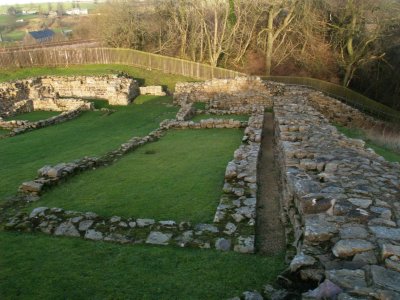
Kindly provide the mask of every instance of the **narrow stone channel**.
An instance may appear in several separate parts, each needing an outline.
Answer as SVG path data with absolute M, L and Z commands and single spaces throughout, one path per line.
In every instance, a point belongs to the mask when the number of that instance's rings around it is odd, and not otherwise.
M 256 240 L 256 244 L 259 252 L 263 254 L 270 255 L 276 254 L 285 250 L 285 232 L 280 217 L 279 177 L 278 170 L 275 164 L 273 138 L 273 117 L 272 113 L 265 113 L 261 146 L 261 156 L 259 157 L 258 172 L 258 192 L 257 215 Z

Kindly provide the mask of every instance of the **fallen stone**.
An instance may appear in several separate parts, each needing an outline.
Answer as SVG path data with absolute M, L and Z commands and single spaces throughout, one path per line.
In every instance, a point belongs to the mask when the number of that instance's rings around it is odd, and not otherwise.
M 265 299 L 261 296 L 261 294 L 256 291 L 247 291 L 243 293 L 243 296 L 244 300 L 261 300 Z
M 384 269 L 386 268 L 376 265 L 372 265 L 371 268 L 372 280 L 374 284 L 385 289 L 394 290 L 392 291 L 400 292 L 400 273 L 395 271 Z
M 121 217 L 118 216 L 114 216 L 110 218 L 110 223 L 116 223 L 121 221 Z
M 373 249 L 376 247 L 370 242 L 365 240 L 357 239 L 348 239 L 346 240 L 342 240 L 338 241 L 332 249 L 333 254 L 337 257 L 347 257 L 352 256 L 358 253 L 365 252 Z
M 56 229 L 54 233 L 54 235 L 59 236 L 67 236 L 76 237 L 80 237 L 79 231 L 78 231 L 72 223 L 68 222 L 63 222 L 65 223 L 61 223 Z
M 234 251 L 236 252 L 245 253 L 254 253 L 254 236 L 240 236 L 237 241 L 237 243 L 234 247 Z
M 217 250 L 224 251 L 229 251 L 231 247 L 231 241 L 227 239 L 222 238 L 218 238 L 215 243 L 215 247 Z
M 304 254 L 302 251 L 301 253 L 296 255 L 293 259 L 290 264 L 290 268 L 291 272 L 295 272 L 299 269 L 305 266 L 311 266 L 315 264 L 316 262 L 315 258 L 312 257 Z
M 357 270 L 339 269 L 341 270 L 329 270 L 325 272 L 326 278 L 328 279 L 342 288 L 347 289 L 352 289 L 358 287 L 366 287 L 367 285 L 365 277 L 365 273 L 364 271 L 359 269 Z
M 44 216 L 46 211 L 50 209 L 47 207 L 38 207 L 34 209 L 33 209 L 29 216 L 30 219 L 35 218 L 40 216 Z
M 147 238 L 146 243 L 149 244 L 164 245 L 168 245 L 168 243 L 172 236 L 172 233 L 165 233 L 154 231 L 152 233 L 151 231 L 149 235 Z
M 97 231 L 96 231 L 92 229 L 93 230 L 88 230 L 85 235 L 84 238 L 86 239 L 98 241 L 98 240 L 102 240 L 103 238 L 103 234 L 101 232 Z

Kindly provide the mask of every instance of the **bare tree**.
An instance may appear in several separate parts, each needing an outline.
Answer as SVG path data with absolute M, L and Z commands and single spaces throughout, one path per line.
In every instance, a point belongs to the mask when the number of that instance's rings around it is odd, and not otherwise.
M 281 54 L 281 57 L 277 63 L 278 65 L 295 46 L 291 45 L 289 40 L 287 38 L 288 33 L 291 25 L 296 16 L 296 9 L 300 1 L 296 0 L 276 0 L 268 1 L 264 0 L 259 3 L 261 9 L 265 11 L 264 24 L 258 34 L 258 41 L 265 54 L 265 62 L 266 60 L 265 71 L 266 75 L 271 75 L 272 63 L 275 55 Z
M 338 58 L 339 64 L 344 72 L 342 83 L 344 87 L 349 85 L 357 69 L 370 62 L 383 59 L 385 55 L 384 51 L 377 47 L 378 41 L 384 37 L 384 33 L 388 25 L 387 13 L 390 6 L 390 1 L 362 0 L 348 0 L 337 2 L 335 5 L 331 4 L 330 26 L 332 29 L 332 43 L 339 53 Z

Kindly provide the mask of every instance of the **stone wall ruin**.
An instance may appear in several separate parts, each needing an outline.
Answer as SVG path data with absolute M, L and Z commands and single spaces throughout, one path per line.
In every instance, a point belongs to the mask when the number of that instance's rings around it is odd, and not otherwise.
M 74 76 L 70 77 L 64 76 L 51 76 L 39 77 L 32 79 L 22 80 L 11 82 L 0 83 L 0 117 L 11 116 L 22 112 L 26 112 L 34 110 L 54 110 L 58 111 L 76 109 L 69 106 L 75 106 L 76 103 L 70 104 L 64 101 L 58 100 L 50 100 L 48 99 L 69 98 L 92 98 L 108 100 L 110 105 L 128 105 L 139 93 L 139 87 L 136 80 L 115 75 L 107 75 L 105 76 Z

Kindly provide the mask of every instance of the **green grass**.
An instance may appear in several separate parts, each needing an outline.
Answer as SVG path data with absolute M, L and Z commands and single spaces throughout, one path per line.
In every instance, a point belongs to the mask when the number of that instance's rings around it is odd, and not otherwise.
M 56 164 L 62 162 L 66 162 L 86 156 L 100 155 L 115 148 L 133 136 L 143 136 L 158 127 L 162 120 L 174 117 L 177 111 L 177 107 L 169 107 L 173 100 L 169 97 L 153 97 L 153 100 L 141 105 L 118 106 L 112 107 L 118 111 L 110 115 L 106 115 L 102 112 L 84 112 L 79 118 L 57 125 L 48 127 L 10 138 L 0 140 L 0 202 L 5 197 L 15 194 L 19 185 L 24 181 L 34 179 L 38 169 L 47 164 Z
M 216 119 L 232 119 L 242 121 L 248 121 L 249 117 L 248 115 L 223 115 L 205 114 L 200 114 L 202 115 L 197 115 L 192 118 L 191 120 L 195 122 L 199 122 L 200 120 L 213 118 Z
M 24 37 L 26 33 L 25 31 L 18 30 L 14 30 L 8 33 L 3 35 L 3 37 L 5 40 L 12 41 L 21 41 Z
M 39 202 L 28 207 L 29 211 L 38 206 L 61 207 L 66 209 L 82 211 L 93 211 L 104 216 L 111 216 L 116 215 L 128 217 L 154 218 L 160 220 L 170 220 L 200 222 L 212 222 L 213 217 L 221 194 L 226 164 L 232 159 L 234 151 L 239 147 L 243 132 L 239 129 L 208 129 L 206 130 L 184 130 L 170 131 L 158 142 L 148 144 L 123 158 L 111 166 L 82 174 L 73 178 L 68 182 L 45 193 Z
M 381 146 L 368 139 L 365 134 L 361 129 L 344 127 L 345 126 L 340 126 L 336 125 L 336 128 L 342 133 L 348 137 L 351 138 L 364 140 L 366 143 L 366 147 L 371 148 L 378 154 L 383 157 L 387 160 L 393 162 L 400 162 L 400 154 L 391 150 Z
M 16 69 L 4 69 L 0 70 L 0 82 L 22 79 L 39 76 L 50 75 L 66 76 L 85 75 L 89 76 L 94 75 L 116 74 L 119 72 L 123 72 L 127 73 L 138 81 L 142 85 L 161 85 L 166 87 L 171 91 L 173 91 L 177 82 L 196 81 L 193 79 L 179 75 L 167 74 L 153 70 L 153 71 L 122 65 L 113 65 L 84 65 L 65 67 L 56 67 L 58 68 L 50 67 L 24 68 Z
M 0 136 L 8 134 L 10 131 L 2 128 L 0 128 Z
M 110 244 L 102 242 L 90 242 L 79 239 L 57 238 L 41 235 L 0 232 L 0 298 L 5 299 L 225 299 L 238 295 L 249 289 L 261 289 L 262 285 L 273 280 L 284 268 L 283 255 L 268 257 L 230 253 L 224 253 L 208 250 L 182 249 L 178 248 L 122 245 Z
M 19 120 L 36 121 L 47 119 L 49 118 L 60 114 L 60 112 L 50 111 L 32 111 L 34 112 L 25 113 L 11 117 L 6 118 L 6 120 Z

